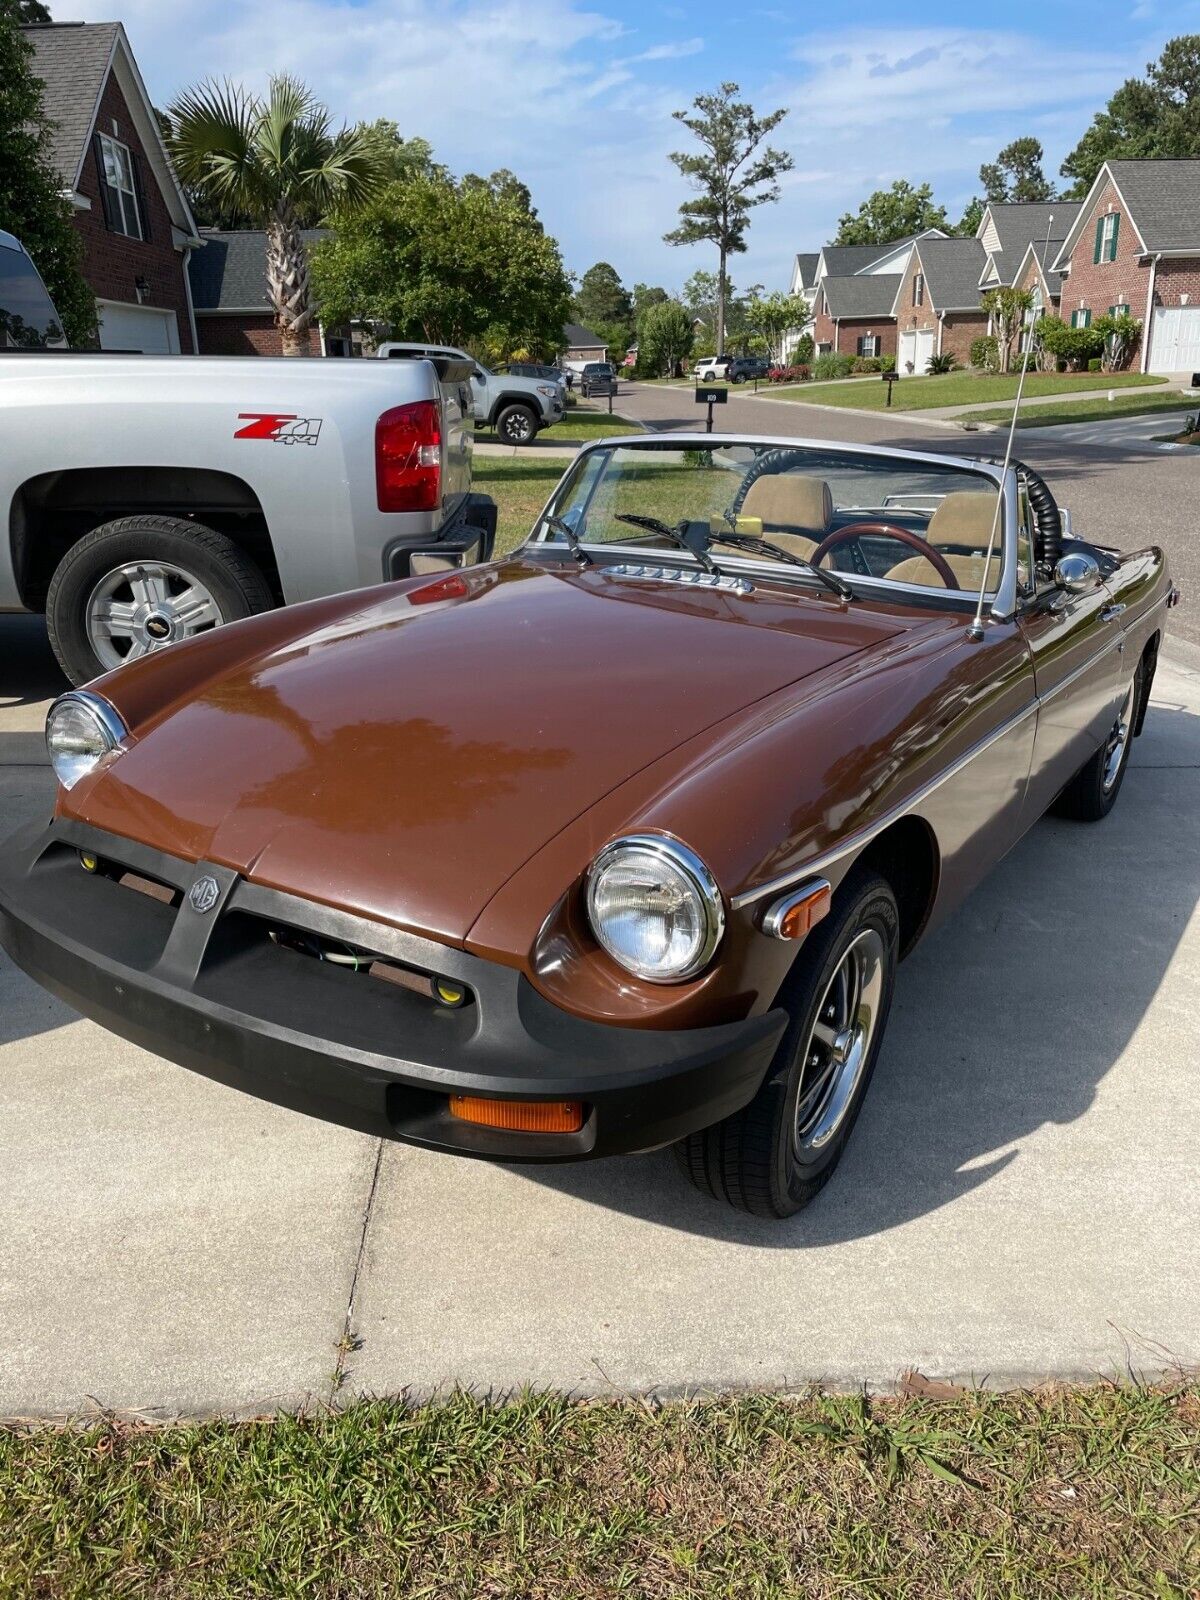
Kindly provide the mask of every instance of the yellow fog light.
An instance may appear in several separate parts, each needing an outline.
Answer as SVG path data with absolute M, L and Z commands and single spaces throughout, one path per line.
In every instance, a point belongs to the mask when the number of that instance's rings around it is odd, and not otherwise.
M 83 851 L 79 851 L 79 861 L 84 870 L 90 873 L 96 873 L 99 864 L 98 859 L 94 854 Z
M 444 1006 L 454 1008 L 462 1006 L 467 998 L 467 991 L 463 986 L 436 977 L 432 983 L 433 993 L 436 999 Z

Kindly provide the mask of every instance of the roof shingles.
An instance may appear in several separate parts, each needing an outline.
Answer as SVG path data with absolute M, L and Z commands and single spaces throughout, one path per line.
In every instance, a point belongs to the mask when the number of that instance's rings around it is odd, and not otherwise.
M 119 23 L 34 25 L 21 30 L 33 48 L 33 73 L 44 83 L 43 104 L 52 125 L 48 153 L 65 186 L 74 186 L 120 27 Z
M 202 230 L 203 248 L 194 251 L 189 259 L 189 274 L 194 306 L 197 313 L 238 311 L 268 314 L 272 311 L 266 278 L 266 234 L 255 230 Z M 327 229 L 302 230 L 305 246 L 310 246 L 327 236 Z

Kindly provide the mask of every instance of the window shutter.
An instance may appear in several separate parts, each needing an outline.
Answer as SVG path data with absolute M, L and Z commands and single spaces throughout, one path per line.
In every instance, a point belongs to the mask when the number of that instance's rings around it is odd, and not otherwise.
M 142 241 L 149 242 L 151 236 L 151 225 L 142 176 L 142 163 L 138 154 L 130 148 L 129 155 L 134 188 L 136 196 Z
M 1104 219 L 1102 215 L 1097 220 L 1095 233 L 1094 254 L 1093 260 L 1095 264 L 1099 264 L 1102 256 Z
M 1081 326 L 1086 329 L 1091 325 L 1091 309 L 1084 309 L 1081 314 L 1082 318 Z
M 1120 213 L 1113 213 L 1113 228 L 1107 258 L 1110 262 L 1115 260 L 1120 222 Z
M 100 134 L 96 133 L 93 138 L 93 147 L 105 224 L 108 231 L 116 231 L 113 197 L 106 175 Z

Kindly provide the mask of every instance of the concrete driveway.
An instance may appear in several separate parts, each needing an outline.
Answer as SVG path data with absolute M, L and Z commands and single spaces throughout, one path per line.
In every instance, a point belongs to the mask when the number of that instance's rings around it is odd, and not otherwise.
M 1060 447 L 1098 447 L 1121 451 L 1140 451 L 1147 449 L 1163 452 L 1194 451 L 1195 447 L 1163 442 L 1163 437 L 1182 431 L 1187 415 L 1196 413 L 1200 406 L 1199 400 L 1188 410 L 1151 413 L 1139 416 L 1117 416 L 1092 422 L 1066 423 L 1037 430 Z
M 1118 810 L 1099 828 L 1044 821 L 967 905 L 906 964 L 881 1065 L 846 1162 L 815 1208 L 783 1225 L 749 1221 L 704 1200 L 679 1177 L 669 1154 L 537 1172 L 488 1166 L 385 1144 L 260 1103 L 154 1058 L 77 1017 L 0 959 L 0 1414 L 55 1414 L 98 1405 L 166 1414 L 288 1406 L 365 1392 L 427 1391 L 455 1382 L 487 1390 L 528 1383 L 595 1391 L 893 1380 L 903 1368 L 996 1381 L 1164 1368 L 1200 1361 L 1200 1216 L 1194 1203 L 1200 986 L 1200 673 L 1166 661 Z M 19 824 L 51 800 L 39 733 L 46 699 L 61 686 L 37 623 L 0 619 L 0 830 Z

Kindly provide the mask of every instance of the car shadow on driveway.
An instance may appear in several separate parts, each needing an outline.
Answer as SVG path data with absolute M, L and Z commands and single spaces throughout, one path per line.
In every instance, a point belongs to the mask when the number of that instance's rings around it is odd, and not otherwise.
M 53 698 L 70 687 L 53 654 L 47 637 L 45 618 L 35 615 L 0 615 L 0 716 L 6 708 L 36 704 Z M 4 735 L 0 733 L 0 762 L 3 758 Z
M 1111 1068 L 1139 1074 L 1145 1116 L 1170 1118 L 1170 1095 L 1163 1073 L 1185 1071 L 1185 1047 L 1158 1055 L 1163 1028 L 1140 1030 L 1200 899 L 1200 833 L 1192 821 L 1200 759 L 1200 719 L 1185 710 L 1154 707 L 1135 752 L 1118 807 L 1104 823 L 1093 825 L 1043 819 L 952 917 L 920 944 L 899 970 L 896 997 L 877 1071 L 846 1155 L 828 1187 L 806 1211 L 783 1223 L 746 1217 L 695 1192 L 669 1152 L 572 1166 L 517 1169 L 530 1181 L 659 1225 L 730 1242 L 774 1248 L 814 1248 L 879 1234 L 937 1210 L 984 1185 L 1021 1156 L 1021 1142 L 1046 1124 L 1066 1125 L 1087 1114 Z M 1121 1144 L 1113 1143 L 1110 1119 L 1103 1119 L 1086 1154 L 1091 1169 L 1098 1161 L 1116 1193 L 1137 1131 L 1123 1124 Z

